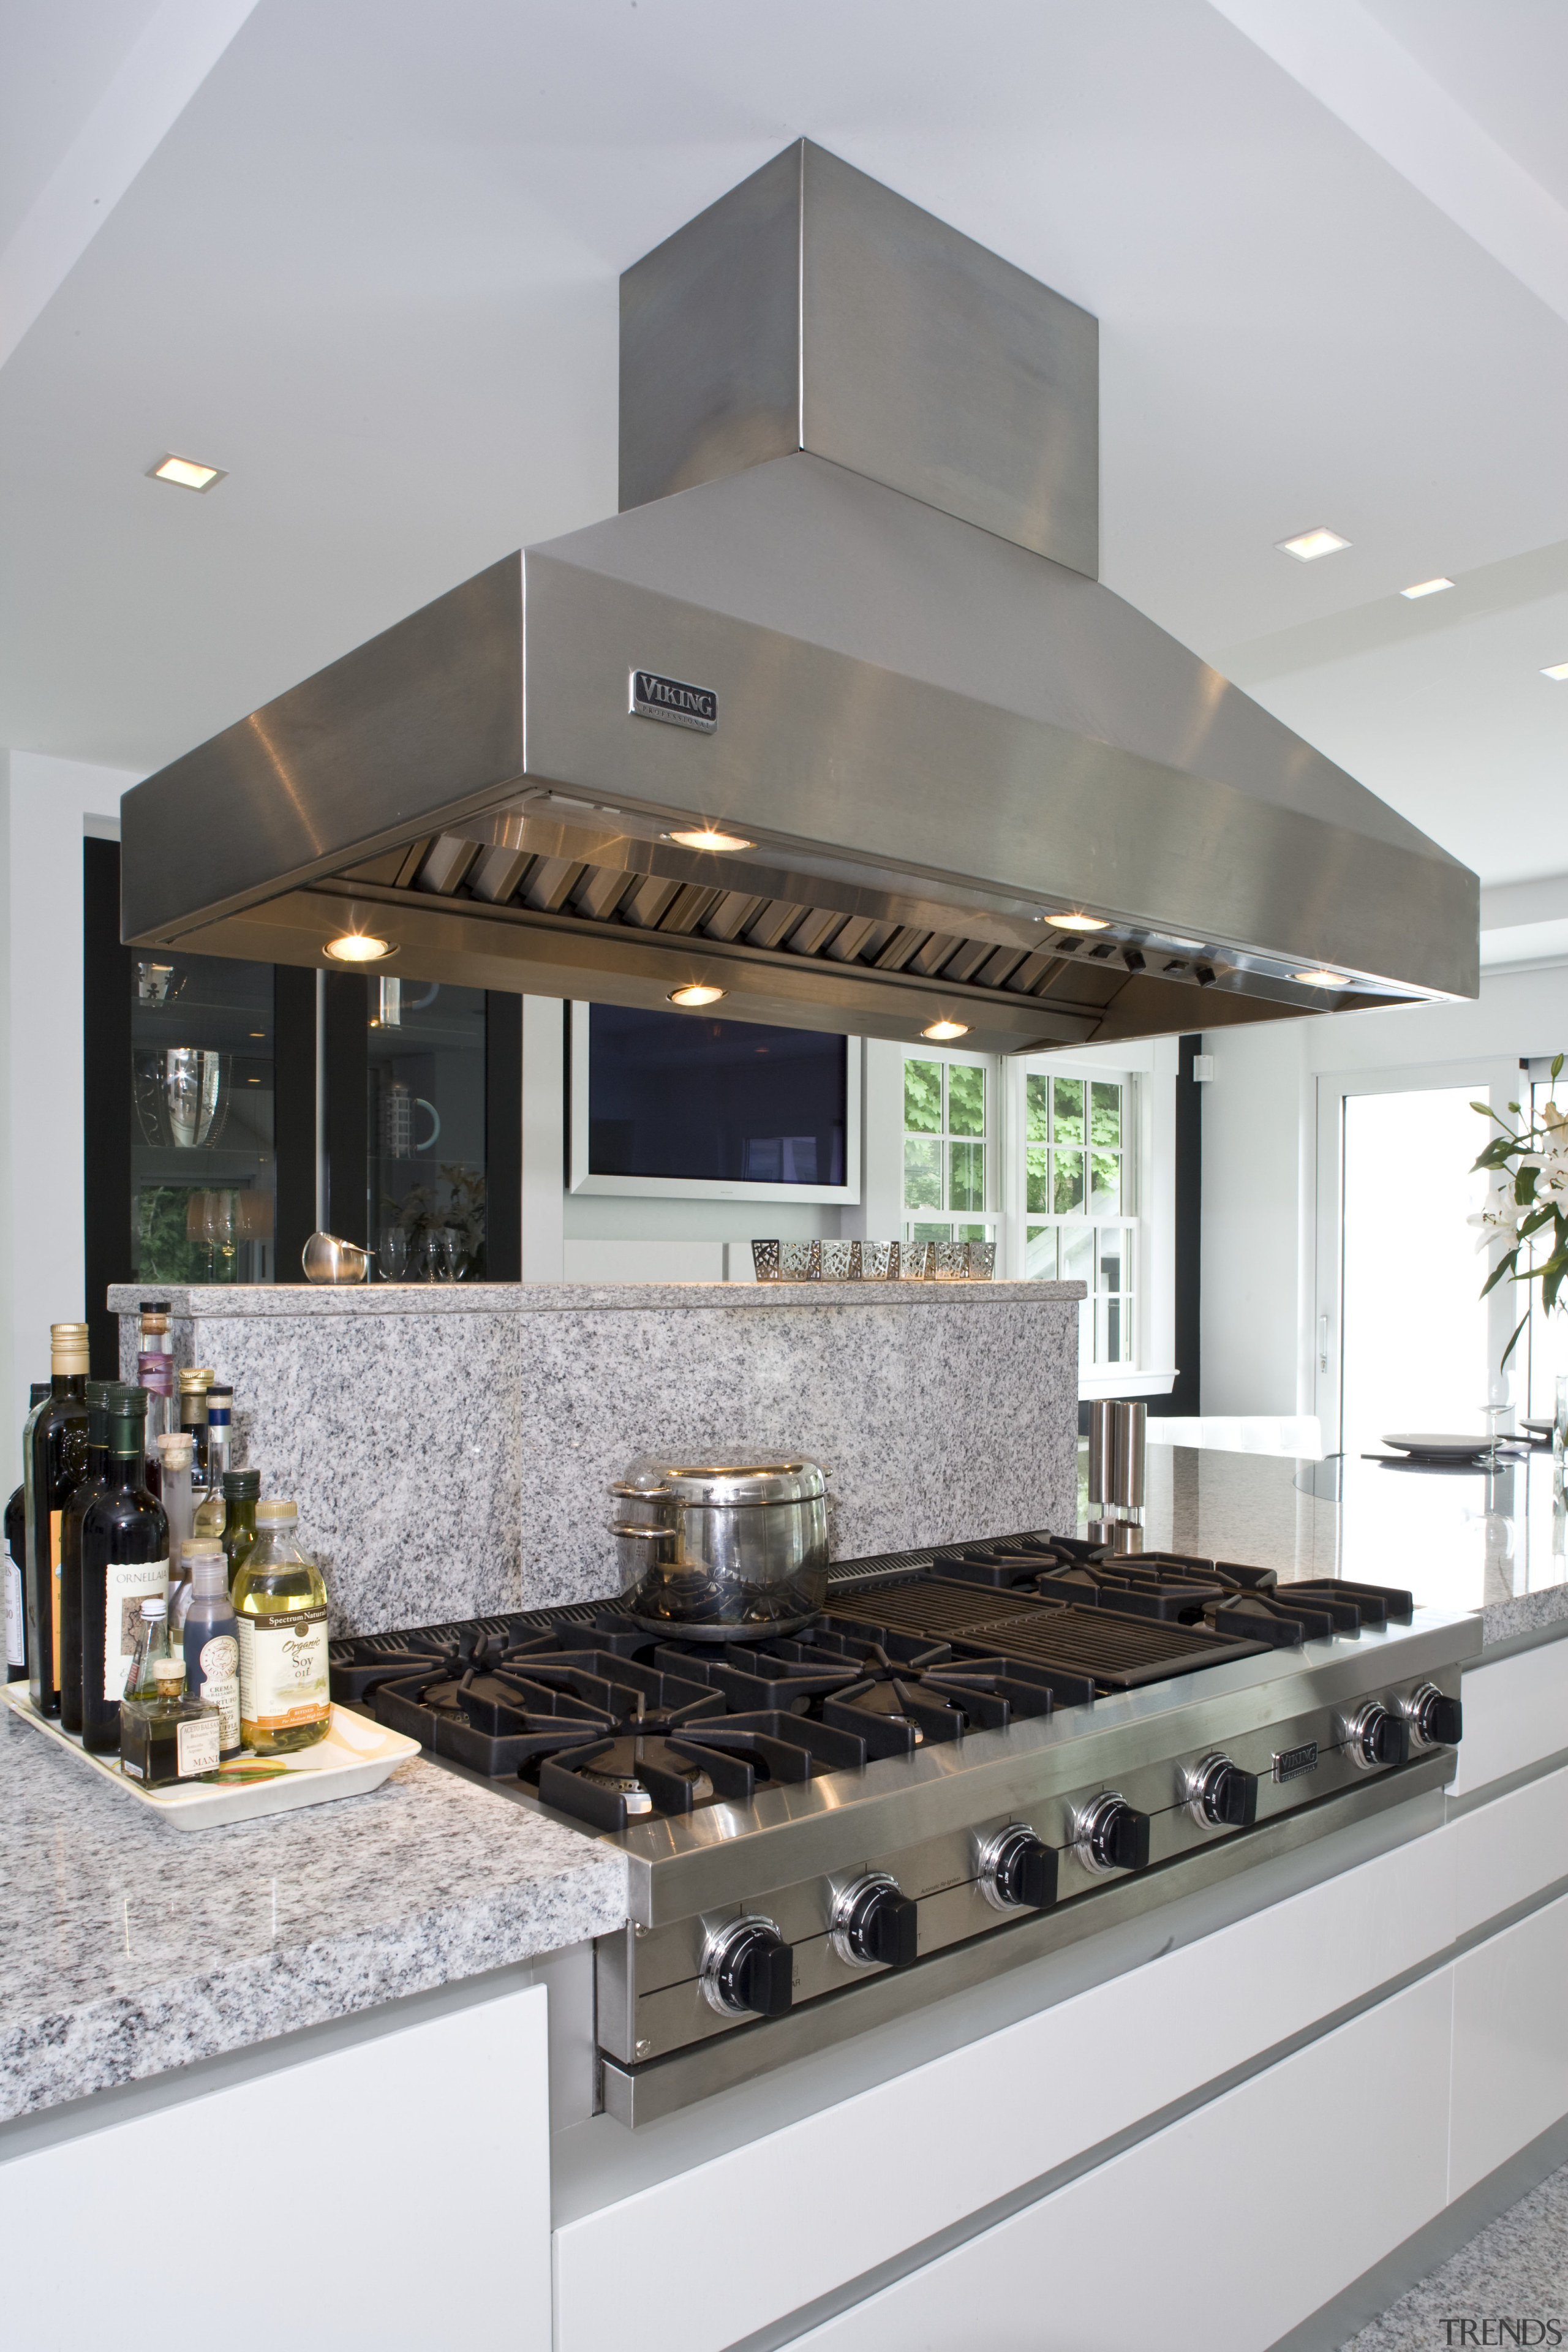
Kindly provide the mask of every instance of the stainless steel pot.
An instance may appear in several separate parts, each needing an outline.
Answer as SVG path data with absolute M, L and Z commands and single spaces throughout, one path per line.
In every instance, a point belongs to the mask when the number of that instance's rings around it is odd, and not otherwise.
M 825 1468 L 805 1457 L 726 1448 L 696 1457 L 640 1457 L 610 1490 L 619 1508 L 613 1528 L 620 1552 L 622 1590 L 636 1622 L 654 1631 L 679 1631 L 683 1638 L 729 1641 L 784 1633 L 806 1623 L 824 1606 L 829 1558 Z

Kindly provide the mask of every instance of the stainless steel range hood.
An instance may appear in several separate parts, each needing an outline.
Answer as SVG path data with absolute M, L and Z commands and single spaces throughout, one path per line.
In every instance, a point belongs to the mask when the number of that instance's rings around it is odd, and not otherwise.
M 1012 1051 L 1477 991 L 1478 882 L 1465 868 L 1098 582 L 1097 324 L 1087 313 L 809 142 L 792 146 L 622 278 L 621 515 L 507 558 L 139 786 L 123 802 L 124 936 L 132 943 L 313 965 L 345 931 L 391 941 L 384 969 L 530 992 L 657 1006 L 691 982 L 722 989 L 726 1016 L 904 1039 L 949 1020 L 979 1049 Z M 678 837 L 713 829 L 742 845 L 719 851 Z

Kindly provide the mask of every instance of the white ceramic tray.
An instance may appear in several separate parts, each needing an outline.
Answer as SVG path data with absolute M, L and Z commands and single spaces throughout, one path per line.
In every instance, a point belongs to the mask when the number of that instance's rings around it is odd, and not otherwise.
M 79 1738 L 33 1712 L 25 1681 L 4 1685 L 2 1694 L 15 1714 L 139 1805 L 153 1811 L 173 1827 L 189 1832 L 268 1815 L 366 1791 L 378 1786 L 401 1763 L 420 1752 L 418 1742 L 334 1704 L 331 1728 L 326 1739 L 282 1761 L 288 1768 L 274 1778 L 226 1785 L 220 1780 L 147 1790 L 121 1771 L 117 1756 L 97 1756 L 84 1749 Z M 248 1759 L 238 1769 L 254 1769 L 257 1759 Z

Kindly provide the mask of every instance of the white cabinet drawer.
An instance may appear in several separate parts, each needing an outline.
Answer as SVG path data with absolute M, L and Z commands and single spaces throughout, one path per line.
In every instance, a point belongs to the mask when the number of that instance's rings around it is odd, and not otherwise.
M 1463 1936 L 1568 1874 L 1568 1768 L 1563 1768 L 1484 1804 L 1448 1823 L 1440 1833 L 1454 1855 L 1456 1934 Z
M 1456 1798 L 1568 1748 L 1568 1639 L 1556 1639 L 1501 1660 L 1468 1669 L 1463 1676 L 1464 1735 L 1451 1792 Z
M 801 2352 L 1260 2352 L 1435 2215 L 1446 2201 L 1447 2066 L 1452 1969 L 1444 1969 L 1052 2195 L 795 2341 Z M 1386 2123 L 1398 2117 L 1398 2160 L 1391 2160 Z
M 551 2337 L 546 1989 L 532 1986 L 270 2070 L 0 2161 L 0 2260 L 9 2345 L 49 2345 L 72 2333 L 70 2313 L 89 2311 L 120 2352 L 163 2352 L 185 2332 L 244 2348 L 287 2342 L 419 2352 L 468 2336 L 497 2352 L 549 2352 Z M 181 2263 L 180 2217 L 190 2217 L 200 2246 L 204 2213 L 216 2235 L 209 2263 Z M 250 2180 L 265 2199 L 249 2215 L 238 2199 Z M 161 2275 L 174 2296 L 151 2291 Z
M 1455 1964 L 1455 1985 L 1450 2194 L 1457 2198 L 1568 2112 L 1568 1899 L 1563 1897 L 1479 1947 Z

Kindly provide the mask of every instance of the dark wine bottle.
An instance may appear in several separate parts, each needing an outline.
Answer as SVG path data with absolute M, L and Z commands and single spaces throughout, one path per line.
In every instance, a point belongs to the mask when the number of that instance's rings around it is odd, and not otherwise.
M 120 1742 L 120 1701 L 133 1655 L 142 1599 L 167 1594 L 169 1526 L 163 1507 L 145 1486 L 143 1473 L 146 1391 L 116 1383 L 108 1386 L 106 1412 L 108 1440 L 104 1486 L 85 1511 L 81 1527 L 81 1584 L 83 1745 L 95 1753 L 117 1753 Z
M 110 1383 L 90 1379 L 84 1384 L 88 1412 L 86 1460 L 83 1479 L 73 1489 L 63 1508 L 60 1520 L 60 1718 L 63 1729 L 79 1734 L 83 1728 L 81 1529 L 87 1508 L 106 1487 L 108 1427 L 106 1406 Z
M 4 1522 L 5 1556 L 4 1560 L 6 1680 L 26 1679 L 27 1657 L 26 1585 L 26 1484 L 14 1490 L 5 1509 Z M 31 1412 L 50 1394 L 47 1382 L 30 1385 L 29 1419 L 24 1429 L 24 1460 L 31 1434 Z
M 60 1597 L 59 1550 L 61 1515 L 66 1500 L 85 1472 L 87 1408 L 84 1391 L 88 1370 L 88 1328 L 84 1322 L 51 1325 L 51 1392 L 29 1421 L 30 1438 L 25 1456 L 28 1680 L 30 1699 L 37 1712 L 50 1718 L 59 1715 Z

